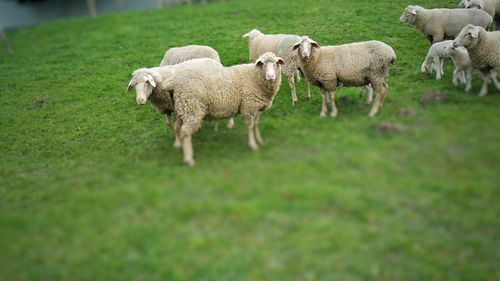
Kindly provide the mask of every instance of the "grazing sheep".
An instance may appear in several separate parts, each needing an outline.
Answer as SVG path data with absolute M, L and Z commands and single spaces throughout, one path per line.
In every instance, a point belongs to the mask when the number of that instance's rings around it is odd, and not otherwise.
M 210 58 L 215 60 L 220 63 L 221 61 L 217 51 L 209 46 L 199 45 L 188 45 L 188 46 L 169 48 L 171 49 L 167 50 L 162 61 L 161 60 L 160 66 L 173 65 L 189 60 L 203 58 Z M 228 121 L 227 126 L 230 129 L 234 127 L 234 118 L 230 118 Z M 167 125 L 171 124 L 170 116 L 167 114 L 166 121 Z
M 492 29 L 495 30 L 498 26 L 498 22 L 500 19 L 500 0 L 471 0 L 466 3 L 465 8 L 475 8 L 483 10 L 493 17 L 494 21 L 493 22 Z
M 469 54 L 473 67 L 478 70 L 483 83 L 479 96 L 485 96 L 488 92 L 488 86 L 490 79 L 492 79 L 498 91 L 500 88 L 500 83 L 497 79 L 497 74 L 500 70 L 500 31 L 492 32 L 488 32 L 483 28 L 479 26 L 467 25 L 460 33 L 452 44 L 456 47 L 462 46 L 466 48 Z
M 264 34 L 256 29 L 254 29 L 244 35 L 243 38 L 248 37 L 249 43 L 249 56 L 251 61 L 254 63 L 259 56 L 267 52 L 271 52 L 282 58 L 286 62 L 282 69 L 283 74 L 287 77 L 291 91 L 292 103 L 293 107 L 298 101 L 296 93 L 296 89 L 294 75 L 297 74 L 298 82 L 300 79 L 300 71 L 299 73 L 300 63 L 296 55 L 292 50 L 292 47 L 300 40 L 300 36 L 284 34 Z M 306 98 L 310 100 L 310 83 L 304 78 L 306 85 Z
M 406 22 L 413 25 L 427 37 L 431 45 L 438 42 L 448 39 L 453 40 L 460 32 L 462 28 L 468 24 L 478 25 L 487 28 L 492 22 L 492 17 L 484 11 L 476 9 L 426 9 L 419 6 L 414 6 L 410 5 L 405 10 L 399 19 L 401 23 Z
M 333 46 L 320 47 L 318 43 L 306 36 L 302 36 L 301 41 L 294 45 L 293 50 L 296 50 L 301 63 L 301 68 L 304 73 L 306 78 L 313 84 L 320 88 L 322 95 L 322 108 L 320 116 L 325 117 L 328 110 L 326 100 L 330 100 L 331 112 L 330 117 L 336 117 L 338 112 L 335 102 L 335 94 L 337 87 L 342 86 L 352 87 L 365 86 L 370 84 L 377 93 L 375 101 L 368 116 L 374 117 L 379 111 L 382 106 L 388 87 L 386 80 L 389 74 L 389 68 L 396 61 L 396 56 L 392 48 L 383 42 L 375 41 L 364 42 Z
M 255 63 L 225 67 L 212 59 L 199 59 L 200 64 L 185 65 L 173 70 L 167 83 L 161 85 L 166 88 L 173 91 L 174 110 L 176 117 L 174 131 L 181 141 L 184 155 L 184 162 L 189 165 L 194 165 L 193 152 L 191 139 L 193 134 L 200 129 L 204 119 L 217 119 L 233 117 L 238 114 L 242 116 L 246 123 L 248 130 L 248 144 L 254 150 L 258 150 L 258 144 L 264 144 L 259 129 L 259 120 L 261 113 L 270 108 L 281 83 L 281 65 L 285 63 L 281 58 L 271 53 L 265 53 L 257 59 Z
M 473 70 L 472 63 L 468 54 L 468 50 L 463 47 L 454 47 L 453 43 L 449 43 L 445 48 L 443 52 L 445 56 L 451 57 L 455 65 L 455 69 L 453 75 L 453 83 L 456 87 L 460 84 L 466 84 L 465 92 L 469 92 L 471 88 L 472 78 L 472 72 Z
M 216 50 L 208 46 L 198 45 L 187 45 L 189 46 L 177 47 L 171 48 L 166 51 L 163 59 L 160 64 L 160 66 L 173 65 L 184 62 L 188 60 L 202 58 L 210 58 L 220 62 L 220 58 Z
M 434 69 L 436 72 L 436 80 L 440 80 L 444 73 L 443 66 L 444 60 L 447 56 L 444 53 L 445 47 L 451 44 L 452 46 L 453 40 L 447 40 L 440 42 L 434 44 L 430 47 L 427 55 L 421 67 L 421 72 L 424 73 L 431 74 Z

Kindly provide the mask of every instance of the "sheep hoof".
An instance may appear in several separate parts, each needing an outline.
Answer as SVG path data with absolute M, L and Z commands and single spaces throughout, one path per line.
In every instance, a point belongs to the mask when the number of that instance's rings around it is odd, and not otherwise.
M 487 95 L 487 91 L 481 91 L 479 94 L 480 97 L 483 97 Z
M 193 167 L 195 165 L 195 161 L 192 159 L 187 159 L 189 160 L 184 160 L 184 163 L 188 165 L 189 167 Z
M 250 148 L 254 151 L 258 151 L 259 149 L 258 145 L 254 143 L 250 144 L 249 143 Z
M 292 101 L 292 107 L 295 107 L 297 102 L 298 101 Z
M 321 112 L 320 115 L 321 119 L 322 118 L 326 117 L 326 112 Z
M 306 96 L 306 100 L 309 101 L 311 100 L 311 97 L 310 96 Z
M 332 118 L 336 118 L 337 116 L 337 112 L 331 112 L 330 117 Z
M 370 112 L 368 116 L 372 118 L 374 118 L 377 114 L 377 112 Z
M 233 122 L 229 121 L 227 125 L 228 130 L 229 129 L 233 129 L 234 125 L 234 120 Z

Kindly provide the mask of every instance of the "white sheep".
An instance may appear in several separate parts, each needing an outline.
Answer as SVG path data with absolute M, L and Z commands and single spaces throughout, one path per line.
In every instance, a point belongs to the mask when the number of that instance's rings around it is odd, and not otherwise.
M 171 91 L 176 119 L 174 126 L 174 132 L 181 142 L 184 155 L 184 162 L 189 165 L 194 165 L 191 137 L 196 131 L 200 129 L 205 119 L 218 119 L 234 117 L 239 113 L 245 121 L 248 129 L 248 144 L 254 150 L 258 150 L 258 144 L 263 144 L 263 140 L 258 126 L 261 113 L 270 108 L 281 83 L 281 66 L 285 61 L 271 53 L 267 53 L 259 57 L 255 63 L 225 67 L 213 59 L 202 59 L 192 60 L 176 65 L 167 67 L 150 69 L 151 73 L 146 82 L 136 85 L 136 90 L 153 91 L 156 86 Z M 149 81 L 152 76 L 154 82 Z
M 178 47 L 171 48 L 166 51 L 163 59 L 160 64 L 160 66 L 173 65 L 181 63 L 189 60 L 203 58 L 210 58 L 215 60 L 221 62 L 218 52 L 214 49 L 208 46 L 202 45 L 190 45 L 186 46 Z M 230 129 L 234 127 L 234 118 L 230 118 L 228 121 L 227 126 Z M 168 114 L 166 122 L 168 126 L 171 124 L 170 116 Z
M 187 45 L 189 46 L 175 47 L 171 48 L 166 51 L 164 57 L 161 62 L 159 66 L 174 65 L 189 60 L 193 59 L 204 58 L 210 58 L 215 60 L 221 62 L 220 58 L 217 51 L 209 46 L 199 45 Z
M 484 11 L 476 9 L 426 9 L 422 7 L 409 5 L 405 10 L 399 19 L 401 23 L 406 22 L 413 25 L 427 37 L 431 45 L 435 43 L 440 42 L 446 39 L 454 39 L 460 32 L 462 28 L 468 24 L 478 25 L 487 28 L 492 22 L 492 17 Z
M 318 43 L 306 36 L 302 36 L 301 41 L 294 45 L 293 50 L 296 50 L 301 63 L 301 68 L 304 73 L 306 78 L 313 84 L 320 88 L 322 95 L 322 107 L 320 116 L 325 117 L 328 111 L 326 101 L 329 100 L 331 108 L 331 117 L 336 117 L 338 112 L 335 102 L 335 94 L 337 87 L 341 86 L 354 87 L 365 86 L 370 84 L 377 93 L 375 101 L 368 116 L 374 117 L 379 111 L 382 106 L 388 87 L 386 81 L 389 74 L 389 68 L 396 61 L 396 56 L 392 48 L 383 42 L 377 41 L 372 41 L 333 46 L 320 47 Z
M 478 70 L 483 83 L 479 96 L 486 96 L 488 92 L 488 86 L 490 79 L 492 79 L 498 91 L 500 88 L 500 84 L 497 78 L 497 74 L 500 70 L 500 31 L 492 32 L 487 32 L 483 27 L 471 25 L 466 25 L 454 41 L 453 44 L 456 47 L 462 46 L 466 48 L 468 52 L 474 68 Z
M 294 107 L 298 100 L 296 93 L 295 74 L 300 81 L 300 71 L 299 73 L 300 63 L 296 55 L 292 50 L 292 48 L 300 39 L 299 35 L 279 34 L 265 34 L 256 29 L 254 29 L 244 35 L 243 38 L 248 37 L 249 43 L 249 53 L 250 61 L 255 62 L 258 57 L 267 52 L 271 52 L 282 58 L 286 62 L 282 69 L 283 74 L 287 77 L 291 91 L 292 103 Z M 310 100 L 310 83 L 305 78 L 306 88 L 306 98 Z
M 454 44 L 452 40 L 448 40 L 440 42 L 434 44 L 430 47 L 427 55 L 424 61 L 421 66 L 421 72 L 424 73 L 431 74 L 434 69 L 436 72 L 436 80 L 440 80 L 444 72 L 443 67 L 444 59 L 447 57 L 444 53 L 446 46 Z
M 455 47 L 452 42 L 446 46 L 443 52 L 445 56 L 450 56 L 454 63 L 455 69 L 453 75 L 453 83 L 456 87 L 460 84 L 466 84 L 465 91 L 468 92 L 471 88 L 473 67 L 467 50 L 463 47 Z
M 475 8 L 483 10 L 493 17 L 494 21 L 493 22 L 492 28 L 493 30 L 497 28 L 498 26 L 498 22 L 500 14 L 500 0 L 472 0 L 468 1 L 464 1 L 465 7 L 466 8 L 470 9 L 471 8 Z M 459 5 L 462 5 L 462 1 L 461 4 Z

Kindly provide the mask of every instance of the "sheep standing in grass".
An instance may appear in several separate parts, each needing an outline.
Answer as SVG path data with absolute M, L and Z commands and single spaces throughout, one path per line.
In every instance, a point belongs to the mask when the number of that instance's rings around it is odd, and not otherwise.
M 430 47 L 427 55 L 421 67 L 421 72 L 424 73 L 431 74 L 434 69 L 436 72 L 436 80 L 440 80 L 444 73 L 443 66 L 444 60 L 447 56 L 445 55 L 444 51 L 447 45 L 452 45 L 453 41 L 451 40 L 448 40 L 440 42 L 434 44 Z
M 291 91 L 292 103 L 294 107 L 298 100 L 296 93 L 295 77 L 296 73 L 299 80 L 300 79 L 300 75 L 299 71 L 300 65 L 298 58 L 292 48 L 300 39 L 300 37 L 296 35 L 280 34 L 264 34 L 256 29 L 254 29 L 244 35 L 243 38 L 248 37 L 249 43 L 249 56 L 251 61 L 255 62 L 259 56 L 267 52 L 271 52 L 282 58 L 285 62 L 283 69 L 283 74 L 287 77 Z M 306 98 L 310 99 L 310 83 L 304 78 L 306 85 Z
M 466 92 L 470 91 L 471 87 L 472 79 L 472 72 L 473 70 L 472 63 L 468 54 L 468 50 L 463 47 L 454 47 L 452 42 L 446 46 L 444 50 L 444 55 L 451 57 L 454 63 L 455 69 L 453 75 L 453 83 L 456 87 L 460 84 L 465 84 L 466 86 L 465 90 Z
M 466 48 L 469 54 L 474 69 L 479 70 L 480 76 L 483 81 L 483 84 L 479 96 L 485 96 L 488 92 L 488 86 L 490 79 L 494 82 L 496 88 L 500 91 L 500 83 L 497 79 L 497 74 L 500 70 L 500 31 L 492 32 L 488 32 L 483 28 L 479 26 L 467 25 L 452 43 L 456 47 L 462 46 Z
M 162 61 L 161 60 L 160 66 L 173 65 L 181 63 L 189 60 L 203 58 L 210 58 L 215 60 L 220 63 L 221 61 L 218 52 L 214 49 L 208 46 L 200 45 L 188 45 L 188 46 L 169 48 L 171 49 L 167 50 Z M 234 128 L 234 118 L 230 118 L 227 124 L 227 128 Z M 166 118 L 166 122 L 167 126 L 172 127 L 171 125 L 172 123 L 170 114 L 167 114 Z
M 342 86 L 353 87 L 365 86 L 370 84 L 377 93 L 375 101 L 368 116 L 374 117 L 379 111 L 383 104 L 384 98 L 387 92 L 388 86 L 386 82 L 389 74 L 389 68 L 396 61 L 396 56 L 392 48 L 383 42 L 375 41 L 364 42 L 333 46 L 320 47 L 318 43 L 304 35 L 299 42 L 292 47 L 297 52 L 301 63 L 301 68 L 304 73 L 306 78 L 313 84 L 320 88 L 322 95 L 322 108 L 320 116 L 325 117 L 328 111 L 326 101 L 329 100 L 331 108 L 331 117 L 336 117 L 338 112 L 335 102 L 335 94 L 337 87 Z
M 257 59 L 255 63 L 225 67 L 212 59 L 199 59 L 200 63 L 196 65 L 183 65 L 193 61 L 183 63 L 181 67 L 171 70 L 167 84 L 163 82 L 162 86 L 174 92 L 172 96 L 175 107 L 176 120 L 174 126 L 174 131 L 181 141 L 184 155 L 184 162 L 190 165 L 194 165 L 192 142 L 192 134 L 199 130 L 206 119 L 217 119 L 234 117 L 239 113 L 245 121 L 248 129 L 248 144 L 254 150 L 258 150 L 258 144 L 264 144 L 259 128 L 259 120 L 261 113 L 270 108 L 281 83 L 281 67 L 284 63 L 283 59 L 271 53 L 265 53 Z
M 487 28 L 492 22 L 492 17 L 484 11 L 476 9 L 426 9 L 419 6 L 413 6 L 409 5 L 405 10 L 399 19 L 401 23 L 406 22 L 413 25 L 427 37 L 431 45 L 438 42 L 448 39 L 453 40 L 460 32 L 462 28 L 468 24 L 473 24 Z
M 498 26 L 498 22 L 500 19 L 500 0 L 473 0 L 467 1 L 463 0 L 459 5 L 465 5 L 465 8 L 475 8 L 483 10 L 489 14 L 494 20 L 493 22 L 492 29 L 495 30 Z

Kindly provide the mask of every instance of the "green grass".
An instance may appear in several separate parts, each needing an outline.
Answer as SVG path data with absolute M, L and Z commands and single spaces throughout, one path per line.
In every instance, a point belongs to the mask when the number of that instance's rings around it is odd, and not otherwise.
M 500 96 L 492 86 L 488 97 L 478 98 L 480 83 L 476 78 L 472 93 L 466 93 L 451 84 L 452 64 L 447 62 L 444 80 L 436 81 L 418 73 L 429 44 L 415 28 L 399 24 L 398 17 L 409 1 L 262 0 L 222 2 L 204 6 L 180 7 L 152 11 L 105 15 L 95 20 L 83 18 L 49 23 L 8 32 L 15 55 L 0 54 L 0 280 L 439 280 L 500 280 L 500 125 L 499 119 Z M 399 59 L 391 71 L 389 96 L 380 115 L 374 119 L 367 118 L 369 108 L 354 88 L 339 90 L 339 119 L 319 119 L 320 103 L 319 89 L 313 87 L 313 100 L 304 101 L 304 83 L 299 83 L 299 105 L 292 109 L 288 86 L 285 79 L 272 109 L 261 117 L 261 130 L 267 142 L 257 154 L 246 146 L 246 129 L 240 118 L 232 131 L 208 122 L 194 137 L 196 168 L 184 167 L 181 152 L 172 148 L 173 138 L 160 116 L 149 106 L 136 106 L 134 94 L 124 94 L 133 69 L 158 65 L 166 48 L 193 43 L 212 45 L 227 66 L 248 60 L 247 42 L 240 37 L 256 26 L 266 33 L 305 33 L 324 45 L 378 39 L 394 47 Z M 376 129 L 381 121 L 400 122 L 409 130 L 400 134 L 385 134 Z M 422 107 L 419 102 L 421 93 L 435 90 L 447 93 L 445 100 Z M 454 7 L 457 1 L 426 1 L 412 2 L 428 7 Z M 398 117 L 396 113 L 403 108 L 415 109 L 417 116 Z M 33 102 L 43 97 L 47 102 L 41 105 Z

